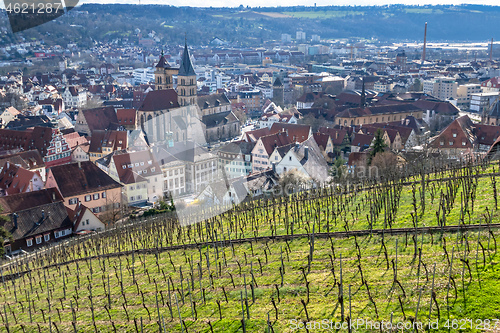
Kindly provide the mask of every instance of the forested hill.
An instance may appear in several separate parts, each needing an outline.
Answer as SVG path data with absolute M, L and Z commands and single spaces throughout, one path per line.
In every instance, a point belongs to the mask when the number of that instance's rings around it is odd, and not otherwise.
M 341 38 L 358 37 L 388 41 L 414 41 L 423 39 L 424 22 L 428 22 L 428 40 L 433 42 L 442 41 L 485 41 L 491 38 L 500 39 L 500 30 L 494 28 L 500 23 L 500 7 L 473 5 L 449 6 L 423 6 L 419 7 L 399 5 L 366 7 L 362 6 L 351 7 L 345 6 L 315 7 L 242 8 L 199 8 L 149 5 L 114 5 L 85 4 L 54 21 L 39 27 L 14 35 L 10 31 L 1 33 L 0 44 L 7 44 L 21 41 L 23 37 L 29 40 L 42 39 L 47 43 L 55 43 L 62 44 L 75 42 L 90 46 L 93 40 L 108 41 L 137 38 L 134 31 L 137 27 L 147 34 L 154 29 L 164 45 L 183 43 L 186 31 L 192 44 L 205 45 L 215 36 L 227 41 L 245 46 L 256 46 L 267 40 L 279 40 L 282 33 L 288 33 L 294 36 L 297 29 L 303 29 L 307 35 L 317 34 L 324 38 Z M 0 26 L 7 27 L 7 17 L 5 11 L 0 17 Z

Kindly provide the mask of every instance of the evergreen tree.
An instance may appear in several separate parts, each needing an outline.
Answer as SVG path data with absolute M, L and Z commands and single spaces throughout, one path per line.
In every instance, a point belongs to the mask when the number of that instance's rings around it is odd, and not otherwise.
M 385 142 L 383 137 L 383 133 L 381 129 L 377 129 L 372 147 L 370 154 L 371 157 L 374 157 L 377 153 L 382 152 L 387 148 L 387 144 Z

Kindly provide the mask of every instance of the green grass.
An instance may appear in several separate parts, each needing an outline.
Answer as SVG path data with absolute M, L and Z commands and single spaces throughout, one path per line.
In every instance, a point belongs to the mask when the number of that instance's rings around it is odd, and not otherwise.
M 187 228 L 173 227 L 158 217 L 154 223 L 146 223 L 100 237 L 74 241 L 68 245 L 43 254 L 26 264 L 2 271 L 4 275 L 26 270 L 30 271 L 0 285 L 0 327 L 5 328 L 8 320 L 10 332 L 39 332 L 49 332 L 48 321 L 53 322 L 52 332 L 71 332 L 74 308 L 78 332 L 95 332 L 94 324 L 100 332 L 136 332 L 142 319 L 144 332 L 158 332 L 158 311 L 164 319 L 166 332 L 181 332 L 178 308 L 189 332 L 211 332 L 210 324 L 214 332 L 243 332 L 241 294 L 247 295 L 250 319 L 246 319 L 246 332 L 265 332 L 269 315 L 274 332 L 292 332 L 295 325 L 307 319 L 302 301 L 306 302 L 307 313 L 311 322 L 325 319 L 341 322 L 341 312 L 339 300 L 340 260 L 342 256 L 345 317 L 349 312 L 349 286 L 351 286 L 351 312 L 354 320 L 378 320 L 398 322 L 407 322 L 415 317 L 418 305 L 418 321 L 426 323 L 439 317 L 435 303 L 429 318 L 433 271 L 435 266 L 434 290 L 440 313 L 439 331 L 448 331 L 444 326 L 448 320 L 469 318 L 473 321 L 499 318 L 500 270 L 496 247 L 499 231 L 434 234 L 379 235 L 344 238 L 315 238 L 313 255 L 310 267 L 308 257 L 311 252 L 311 236 L 285 241 L 250 241 L 231 245 L 228 240 L 246 237 L 290 234 L 293 221 L 295 234 L 317 232 L 369 229 L 370 225 L 367 217 L 381 195 L 388 197 L 395 190 L 382 186 L 345 195 L 297 195 L 272 202 L 260 201 L 242 205 L 207 222 Z M 441 190 L 446 196 L 449 188 L 456 188 L 453 205 L 446 215 L 446 225 L 485 223 L 498 221 L 492 182 L 489 177 L 446 179 L 458 175 L 448 172 L 429 176 L 436 182 L 427 183 L 424 212 L 419 198 L 420 182 L 415 183 L 417 226 L 436 226 Z M 413 185 L 404 185 L 398 190 L 399 200 L 393 199 L 397 207 L 392 228 L 414 226 Z M 218 241 L 224 240 L 226 246 L 206 246 L 156 251 L 156 247 L 208 242 L 216 237 Z M 389 227 L 386 217 L 391 213 L 383 204 L 371 227 L 378 228 Z M 393 265 L 396 261 L 397 246 L 397 276 L 404 290 L 394 283 Z M 475 198 L 474 207 L 462 201 L 463 193 Z M 493 168 L 473 170 L 471 174 L 482 175 L 493 172 Z M 149 249 L 147 253 L 118 253 L 132 248 L 136 250 Z M 421 249 L 421 261 L 415 255 L 415 247 Z M 356 332 L 373 332 L 369 329 L 360 329 Z M 273 304 L 274 300 L 278 310 L 278 320 Z M 362 283 L 360 266 L 366 283 Z M 466 332 L 478 332 L 482 330 L 470 329 Z M 367 283 L 373 302 L 368 296 Z M 280 272 L 283 266 L 283 285 Z M 92 319 L 91 303 L 95 311 Z M 452 255 L 451 280 L 449 276 Z
M 160 308 L 168 332 L 180 331 L 174 293 L 177 297 L 181 314 L 190 331 L 209 332 L 208 320 L 216 332 L 241 332 L 241 305 L 240 292 L 245 293 L 244 282 L 245 278 L 251 318 L 247 323 L 247 331 L 262 332 L 267 327 L 266 319 L 269 312 L 275 332 L 288 332 L 292 326 L 291 320 L 306 320 L 301 300 L 307 300 L 307 290 L 302 269 L 307 272 L 309 245 L 308 239 L 299 239 L 288 243 L 257 243 L 234 246 L 234 256 L 231 248 L 205 248 L 201 250 L 180 250 L 170 252 L 175 268 L 175 272 L 167 253 L 160 254 L 157 267 L 155 255 L 134 255 L 135 278 L 138 282 L 139 294 L 132 279 L 131 256 L 81 262 L 78 268 L 73 264 L 31 273 L 31 280 L 27 274 L 16 282 L 18 303 L 15 302 L 13 285 L 7 282 L 0 298 L 1 304 L 8 304 L 7 309 L 11 332 L 22 332 L 20 325 L 16 325 L 11 310 L 16 314 L 17 321 L 29 330 L 37 327 L 30 322 L 27 299 L 33 300 L 32 321 L 44 324 L 44 316 L 39 309 L 44 309 L 46 323 L 50 316 L 61 331 L 72 330 L 71 301 L 75 308 L 78 299 L 77 326 L 79 332 L 93 332 L 89 285 L 92 285 L 93 304 L 96 324 L 101 332 L 112 332 L 113 328 L 104 306 L 108 306 L 107 291 L 107 278 L 109 274 L 111 289 L 111 320 L 117 325 L 123 325 L 120 331 L 135 332 L 133 318 L 142 318 L 149 331 L 157 331 L 156 282 Z M 446 291 L 449 267 L 438 235 L 432 236 L 417 237 L 417 245 L 422 248 L 422 262 L 426 265 L 426 269 L 414 259 L 411 237 L 384 237 L 390 261 L 396 259 L 396 239 L 398 239 L 398 276 L 405 290 L 406 298 L 398 286 L 391 289 L 393 277 L 392 267 L 387 271 L 380 237 L 357 238 L 361 251 L 361 265 L 379 314 L 379 320 L 389 320 L 392 312 L 394 322 L 405 320 L 397 297 L 402 297 L 406 319 L 415 314 L 419 293 L 421 289 L 420 311 L 422 320 L 427 321 L 434 263 L 436 265 L 435 288 L 443 326 L 447 317 L 446 304 Z M 342 255 L 344 296 L 348 313 L 348 289 L 350 284 L 353 319 L 367 319 L 376 320 L 375 307 L 369 300 L 365 287 L 361 285 L 355 241 L 351 239 L 316 239 L 312 264 L 308 277 L 310 292 L 307 307 L 310 320 L 330 319 L 340 321 L 340 308 L 338 302 L 339 288 L 333 283 L 340 280 L 340 255 Z M 488 262 L 483 268 L 481 254 L 478 265 L 482 286 L 480 290 L 475 267 L 475 248 L 478 233 L 469 233 L 467 237 L 471 251 L 466 250 L 465 239 L 458 234 L 446 235 L 449 257 L 454 246 L 454 258 L 453 274 L 458 290 L 457 302 L 451 287 L 450 294 L 450 318 L 492 318 L 498 315 L 499 271 L 492 241 L 486 253 Z M 461 294 L 462 286 L 462 265 L 457 259 L 465 256 L 470 260 L 473 271 L 471 285 L 467 269 L 465 275 L 466 299 L 469 304 L 464 308 Z M 123 282 L 129 320 L 121 306 L 124 302 L 119 281 Z M 48 311 L 47 294 L 44 273 L 50 288 L 51 312 Z M 191 308 L 191 296 L 196 305 L 198 320 L 194 320 Z M 281 249 L 285 270 L 283 286 L 281 288 Z M 194 287 L 191 292 L 191 257 L 194 263 L 193 274 Z M 270 298 L 275 299 L 278 309 L 278 321 Z M 219 320 L 217 301 L 220 301 L 223 320 Z M 255 302 L 252 301 L 250 284 L 254 285 Z M 198 263 L 202 265 L 202 277 L 200 286 Z M 173 319 L 170 314 L 166 301 L 172 304 Z M 483 232 L 481 240 L 486 247 L 487 235 Z M 210 270 L 206 263 L 206 252 L 209 256 Z M 175 284 L 176 292 L 172 291 L 170 280 Z M 151 312 L 151 321 L 143 305 Z M 279 302 L 275 285 L 280 289 Z M 227 303 L 222 288 L 224 286 L 228 299 Z M 435 307 L 431 319 L 437 318 Z M 269 254 L 266 264 L 264 250 Z M 66 285 L 65 297 L 62 274 Z M 261 274 L 258 258 L 263 266 Z M 253 272 L 256 283 L 251 282 Z M 169 302 L 168 291 L 169 285 L 171 290 Z M 120 260 L 123 269 L 120 275 Z M 205 303 L 202 295 L 205 289 Z M 201 252 L 203 260 L 198 260 Z M 181 269 L 183 277 L 181 286 Z

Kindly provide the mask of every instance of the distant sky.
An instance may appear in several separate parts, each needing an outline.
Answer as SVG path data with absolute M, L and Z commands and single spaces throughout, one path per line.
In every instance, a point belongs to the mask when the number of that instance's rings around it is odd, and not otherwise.
M 429 5 L 448 4 L 454 4 L 456 5 L 465 3 L 469 4 L 500 5 L 499 0 L 410 0 L 324 0 L 247 0 L 98 0 L 80 0 L 81 3 L 112 3 L 135 4 L 161 4 L 179 6 L 184 6 L 207 7 L 211 6 L 218 7 L 233 7 L 241 5 L 254 7 L 263 6 L 292 6 L 299 5 L 312 6 L 316 3 L 317 6 L 333 5 L 376 5 L 395 4 L 418 5 L 431 4 Z

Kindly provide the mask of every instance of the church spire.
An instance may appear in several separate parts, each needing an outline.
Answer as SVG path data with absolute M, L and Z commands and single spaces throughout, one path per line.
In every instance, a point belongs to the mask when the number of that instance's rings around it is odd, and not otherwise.
M 180 76 L 194 76 L 196 75 L 190 59 L 189 51 L 187 45 L 187 39 L 186 37 L 185 44 L 185 45 L 178 74 Z

